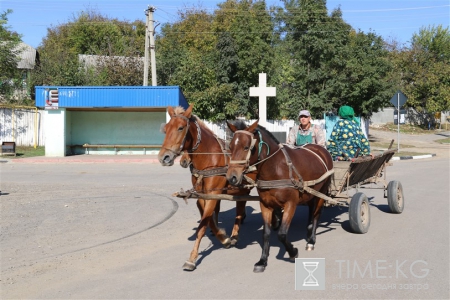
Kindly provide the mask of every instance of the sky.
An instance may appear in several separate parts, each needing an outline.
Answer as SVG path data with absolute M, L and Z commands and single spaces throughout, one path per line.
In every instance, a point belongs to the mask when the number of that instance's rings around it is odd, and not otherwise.
M 47 28 L 66 23 L 71 20 L 81 11 L 89 9 L 94 10 L 110 18 L 116 18 L 120 20 L 133 21 L 137 19 L 145 21 L 145 11 L 149 5 L 156 7 L 154 19 L 161 24 L 178 20 L 177 12 L 188 7 L 200 6 L 213 12 L 217 8 L 217 4 L 225 1 L 211 0 L 149 0 L 145 2 L 141 0 L 29 0 L 0 0 L 0 12 L 4 13 L 8 9 L 12 9 L 13 13 L 8 15 L 8 25 L 10 29 L 22 35 L 22 41 L 34 47 L 38 47 L 47 33 Z M 450 0 L 327 0 L 327 7 L 329 11 L 340 6 L 343 14 L 343 19 L 355 29 L 367 32 L 372 31 L 389 41 L 393 39 L 402 44 L 408 44 L 414 33 L 419 33 L 420 28 L 441 25 L 449 28 L 450 14 Z M 274 5 L 282 6 L 282 2 L 278 0 L 266 0 L 267 6 Z

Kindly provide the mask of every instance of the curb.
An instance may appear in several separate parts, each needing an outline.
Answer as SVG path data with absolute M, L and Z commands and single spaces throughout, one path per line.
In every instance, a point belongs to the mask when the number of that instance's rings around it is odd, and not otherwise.
M 393 157 L 392 158 L 391 160 L 401 160 L 416 159 L 420 159 L 431 158 L 437 155 L 435 154 L 430 154 L 426 155 L 410 156 Z
M 129 157 L 110 157 L 106 158 L 102 157 L 77 158 L 41 157 L 37 157 L 35 158 L 16 159 L 4 160 L 0 159 L 0 163 L 27 164 L 25 163 L 38 164 L 42 163 L 45 164 L 102 164 L 106 163 L 113 164 L 135 163 L 146 164 L 158 164 L 160 163 L 158 159 L 153 157 L 141 157 L 137 158 Z M 180 162 L 180 158 L 179 157 L 175 159 L 174 165 Z

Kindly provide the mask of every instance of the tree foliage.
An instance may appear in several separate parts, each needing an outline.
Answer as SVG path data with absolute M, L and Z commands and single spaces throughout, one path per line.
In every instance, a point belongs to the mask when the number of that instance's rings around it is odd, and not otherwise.
M 21 73 L 17 67 L 20 57 L 21 50 L 18 46 L 21 41 L 21 36 L 17 33 L 11 30 L 7 24 L 8 20 L 8 15 L 13 12 L 9 9 L 0 14 L 0 104 L 10 103 L 14 103 L 18 100 L 14 96 L 14 92 L 22 87 L 23 83 Z
M 386 104 L 386 91 L 390 89 L 390 83 L 383 80 L 390 70 L 389 63 L 386 58 L 388 53 L 384 48 L 382 38 L 372 33 L 355 32 L 348 23 L 343 22 L 341 9 L 335 9 L 328 15 L 325 1 L 302 0 L 298 1 L 285 1 L 285 10 L 278 10 L 277 15 L 283 25 L 279 27 L 281 32 L 285 32 L 285 38 L 280 42 L 287 44 L 284 48 L 289 52 L 284 55 L 289 58 L 291 66 L 284 65 L 283 72 L 288 71 L 278 84 L 282 88 L 283 106 L 283 115 L 295 119 L 299 109 L 309 109 L 315 117 L 321 117 L 324 112 L 335 111 L 342 105 L 346 104 L 354 107 L 357 114 L 369 116 L 380 107 Z
M 408 98 L 407 105 L 415 108 L 421 111 L 431 112 L 446 111 L 450 110 L 450 34 L 449 29 L 441 26 L 429 26 L 431 27 L 421 29 L 418 34 L 413 35 L 411 48 L 398 53 L 395 57 L 395 61 L 397 65 L 396 71 L 402 74 L 400 84 L 402 90 Z
M 257 117 L 257 101 L 249 101 L 249 87 L 258 85 L 259 72 L 270 72 L 273 53 L 271 42 L 273 26 L 264 1 L 241 1 L 229 0 L 220 4 L 218 9 L 211 15 L 201 8 L 194 8 L 185 13 L 180 13 L 180 21 L 175 24 L 166 24 L 162 30 L 162 34 L 157 40 L 157 48 L 163 52 L 157 64 L 162 64 L 163 68 L 160 72 L 161 84 L 180 85 L 190 101 L 196 103 L 196 112 L 203 118 L 218 120 L 240 116 Z M 170 76 L 166 75 L 168 70 L 173 70 Z M 168 45 L 174 46 L 169 51 Z
M 344 21 L 340 7 L 328 12 L 325 0 L 284 0 L 268 9 L 265 0 L 224 0 L 212 11 L 197 7 L 180 10 L 177 21 L 163 24 L 156 36 L 156 60 L 158 85 L 179 85 L 190 103 L 195 103 L 195 113 L 202 118 L 213 120 L 232 119 L 236 117 L 256 118 L 258 114 L 258 99 L 249 97 L 249 88 L 259 85 L 259 73 L 267 73 L 267 85 L 277 87 L 277 97 L 267 99 L 269 119 L 287 118 L 296 119 L 299 109 L 309 109 L 315 118 L 321 118 L 325 112 L 335 111 L 343 104 L 352 106 L 359 115 L 368 116 L 389 104 L 390 97 L 400 88 L 408 97 L 407 105 L 429 111 L 450 110 L 450 79 L 449 68 L 450 52 L 449 31 L 440 26 L 424 28 L 412 37 L 411 47 L 400 48 L 389 44 L 374 32 L 363 32 L 354 29 Z M 66 23 L 51 27 L 39 48 L 41 63 L 33 76 L 33 85 L 142 85 L 145 36 L 145 23 L 139 20 L 132 22 L 108 18 L 95 11 L 87 10 L 75 15 Z M 14 69 L 14 57 L 1 53 L 3 78 Z M 79 60 L 78 54 L 98 56 L 93 64 L 87 65 Z M 12 42 L 17 36 L 5 30 L 6 13 L 2 17 L 1 35 L 6 34 Z M 3 43 L 0 51 L 8 51 Z
M 82 85 L 142 85 L 142 78 L 137 74 L 143 74 L 143 64 L 131 58 L 142 57 L 144 53 L 145 24 L 141 21 L 128 22 L 115 19 L 110 19 L 93 10 L 79 12 L 67 23 L 49 28 L 47 34 L 38 50 L 41 55 L 41 64 L 34 74 L 33 79 L 34 85 L 65 85 L 69 86 Z M 94 55 L 98 56 L 95 64 L 88 68 L 78 59 L 80 54 Z

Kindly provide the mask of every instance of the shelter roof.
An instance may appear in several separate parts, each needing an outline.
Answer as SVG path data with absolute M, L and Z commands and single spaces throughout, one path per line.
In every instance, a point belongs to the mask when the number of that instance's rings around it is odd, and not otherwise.
M 155 109 L 164 109 L 168 106 L 181 106 L 187 108 L 188 104 L 179 86 L 36 86 L 36 107 L 48 108 L 49 104 L 54 108 L 83 109 L 123 110 L 132 109 L 136 110 Z

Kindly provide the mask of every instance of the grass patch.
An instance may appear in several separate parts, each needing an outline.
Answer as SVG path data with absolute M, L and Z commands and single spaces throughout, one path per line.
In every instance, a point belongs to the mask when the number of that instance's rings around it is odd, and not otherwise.
M 450 144 L 450 138 L 445 138 L 443 139 L 435 140 L 435 142 L 443 144 Z
M 370 142 L 370 146 L 371 148 L 375 148 L 388 149 L 390 143 L 382 142 Z M 400 144 L 400 149 L 405 148 L 413 148 L 416 146 L 404 144 Z M 396 144 L 398 143 L 394 142 L 391 148 L 392 149 L 396 149 L 398 145 Z
M 41 146 L 36 148 L 32 147 L 24 146 L 16 146 L 16 157 L 8 155 L 3 156 L 1 157 L 8 158 L 24 158 L 28 157 L 45 156 L 45 147 Z
M 399 129 L 400 129 L 400 133 L 411 134 L 428 134 L 436 132 L 436 130 L 434 129 L 428 130 L 428 127 L 408 124 L 400 124 Z M 387 124 L 383 124 L 375 126 L 370 127 L 376 130 L 389 131 L 397 132 L 398 128 L 398 125 L 394 125 L 394 123 L 385 123 Z

